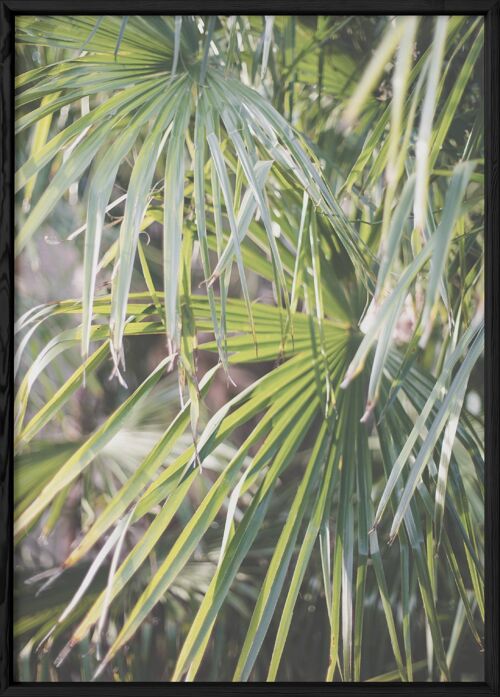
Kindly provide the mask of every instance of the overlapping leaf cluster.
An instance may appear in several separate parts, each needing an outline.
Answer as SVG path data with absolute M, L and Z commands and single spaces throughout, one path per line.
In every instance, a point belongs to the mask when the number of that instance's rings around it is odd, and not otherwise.
M 83 296 L 33 308 L 18 319 L 16 446 L 19 455 L 15 526 L 16 543 L 22 546 L 43 521 L 49 535 L 69 493 L 83 481 L 173 369 L 178 376 L 181 405 L 121 485 L 103 499 L 88 500 L 93 517 L 57 574 L 83 569 L 67 605 L 53 605 L 35 622 L 17 626 L 29 659 L 34 648 L 61 669 L 74 647 L 93 645 L 85 675 L 107 676 L 162 602 L 168 607 L 181 587 L 196 607 L 178 613 L 178 641 L 166 679 L 194 679 L 207 671 L 224 639 L 224 611 L 249 585 L 251 613 L 219 678 L 272 680 L 295 675 L 287 662 L 301 591 L 310 580 L 319 579 L 327 622 L 321 638 L 325 653 L 316 680 L 397 679 L 451 679 L 459 646 L 470 639 L 480 651 L 484 608 L 482 542 L 483 457 L 480 425 L 463 409 L 470 378 L 483 352 L 482 287 L 482 125 L 479 88 L 482 22 L 469 18 L 133 17 L 23 17 L 18 26 L 19 46 L 44 47 L 53 62 L 17 76 L 18 133 L 31 131 L 29 150 L 15 177 L 24 205 L 18 216 L 16 252 L 26 254 L 72 184 L 77 181 L 87 206 L 83 225 L 69 238 L 83 241 Z M 150 335 L 164 337 L 164 358 L 87 439 L 36 449 L 41 430 L 58 419 L 73 396 L 109 358 L 113 374 L 126 386 L 126 338 L 138 342 Z M 206 420 L 203 401 L 220 372 L 229 383 L 233 364 L 271 365 Z M 81 363 L 35 411 L 29 402 L 48 369 L 79 346 Z M 30 362 L 25 357 L 31 340 L 58 321 L 66 323 Z M 272 525 L 264 569 L 252 575 L 242 571 Z M 388 649 L 377 669 L 369 657 L 380 626 L 384 626 Z M 189 579 L 210 540 L 202 593 Z M 252 296 L 253 279 L 273 288 L 274 306 Z M 201 376 L 196 360 L 201 351 L 213 352 L 218 364 Z M 98 274 L 111 268 L 111 295 L 97 294 Z M 144 244 L 141 234 L 153 225 L 161 227 L 161 244 Z M 107 223 L 109 211 L 119 211 L 119 230 Z M 211 458 L 218 463 L 210 477 L 205 468 Z M 244 425 L 250 426 L 244 439 L 234 437 Z

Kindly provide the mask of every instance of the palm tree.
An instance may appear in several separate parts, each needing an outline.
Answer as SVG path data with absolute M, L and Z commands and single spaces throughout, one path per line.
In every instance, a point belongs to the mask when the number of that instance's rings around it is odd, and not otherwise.
M 21 557 L 41 532 L 52 536 L 68 495 L 83 491 L 90 518 L 79 530 L 77 544 L 39 590 L 43 609 L 29 622 L 29 589 L 18 600 L 19 669 L 58 680 L 70 662 L 78 678 L 144 679 L 151 636 L 163 643 L 161 679 L 310 680 L 445 680 L 465 674 L 456 657 L 475 646 L 471 672 L 480 680 L 483 615 L 483 456 L 481 419 L 463 406 L 483 351 L 483 155 L 481 100 L 482 20 L 463 17 L 121 17 L 27 16 L 18 18 L 19 65 L 17 106 L 19 154 L 16 252 L 22 259 L 32 254 L 47 219 L 58 230 L 57 214 L 69 188 L 85 200 L 82 225 L 69 236 L 59 225 L 59 240 L 71 239 L 83 256 L 83 295 L 29 308 L 17 321 L 16 474 L 15 541 Z M 121 391 L 111 413 L 85 437 L 62 439 L 57 427 L 75 394 L 92 395 L 106 360 Z M 163 356 L 128 386 L 127 353 L 152 335 L 162 337 Z M 205 403 L 215 383 L 229 385 L 225 402 L 209 416 Z M 65 359 L 62 380 L 46 394 L 47 374 Z M 234 366 L 253 366 L 248 383 L 234 387 Z M 154 426 L 139 445 L 130 421 Z M 99 275 L 112 269 L 110 293 L 101 293 Z M 109 485 L 111 462 L 126 473 Z M 204 371 L 200 364 L 207 351 L 216 358 Z

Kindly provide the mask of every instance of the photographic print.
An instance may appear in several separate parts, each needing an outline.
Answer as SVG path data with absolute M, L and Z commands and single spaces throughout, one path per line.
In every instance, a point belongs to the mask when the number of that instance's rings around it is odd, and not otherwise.
M 293 683 L 393 682 L 484 682 L 485 633 L 484 320 L 485 133 L 484 17 L 479 15 L 85 15 L 64 13 L 15 16 L 15 359 L 13 535 L 13 679 L 20 683 L 268 682 Z

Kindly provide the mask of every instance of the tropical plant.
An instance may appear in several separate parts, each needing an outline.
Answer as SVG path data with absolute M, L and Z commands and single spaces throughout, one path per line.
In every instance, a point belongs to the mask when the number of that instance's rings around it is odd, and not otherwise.
M 68 662 L 77 679 L 141 680 L 151 676 L 150 646 L 155 642 L 161 679 L 445 680 L 470 675 L 480 680 L 483 621 L 483 455 L 481 415 L 463 406 L 472 389 L 481 392 L 480 366 L 483 349 L 483 125 L 481 107 L 482 20 L 474 17 L 145 17 L 25 16 L 18 18 L 17 135 L 19 165 L 16 251 L 21 260 L 35 256 L 42 228 L 49 221 L 59 244 L 76 246 L 83 256 L 82 293 L 19 311 L 15 418 L 16 476 L 15 541 L 22 561 L 17 627 L 20 675 L 63 679 Z M 45 577 L 32 615 L 34 579 L 24 585 L 39 533 L 52 537 L 66 501 L 75 491 L 86 509 L 75 547 Z M 113 378 L 111 407 L 90 432 L 68 439 L 60 425 L 73 400 L 101 392 L 107 360 Z M 68 189 L 83 207 L 77 229 L 70 234 L 62 211 Z M 141 347 L 157 335 L 164 353 L 150 370 L 140 358 Z M 209 415 L 206 405 L 215 384 L 225 387 L 225 401 Z M 249 366 L 241 382 L 233 366 Z M 456 658 L 467 651 L 475 657 L 466 664 Z M 134 349 L 136 368 L 124 369 Z M 129 419 L 142 424 L 139 438 Z M 100 287 L 110 272 L 109 293 Z

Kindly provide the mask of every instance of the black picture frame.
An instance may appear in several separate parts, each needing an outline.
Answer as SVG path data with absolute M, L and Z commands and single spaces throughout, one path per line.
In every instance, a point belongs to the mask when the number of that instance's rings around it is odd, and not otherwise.
M 335 695 L 430 695 L 499 695 L 500 588 L 499 541 L 500 497 L 499 476 L 500 454 L 500 84 L 500 0 L 352 0 L 347 4 L 338 0 L 309 0 L 306 4 L 297 0 L 259 0 L 249 3 L 236 0 L 83 0 L 0 0 L 0 46 L 1 68 L 0 129 L 1 144 L 0 189 L 0 640 L 0 695 L 18 697 L 60 695 L 140 697 L 163 695 Z M 486 317 L 485 374 L 485 670 L 485 682 L 423 683 L 258 683 L 16 683 L 13 678 L 13 554 L 12 531 L 13 487 L 13 426 L 14 224 L 14 118 L 14 26 L 16 14 L 65 14 L 310 14 L 483 15 L 485 24 L 484 74 L 485 78 L 485 313 Z

